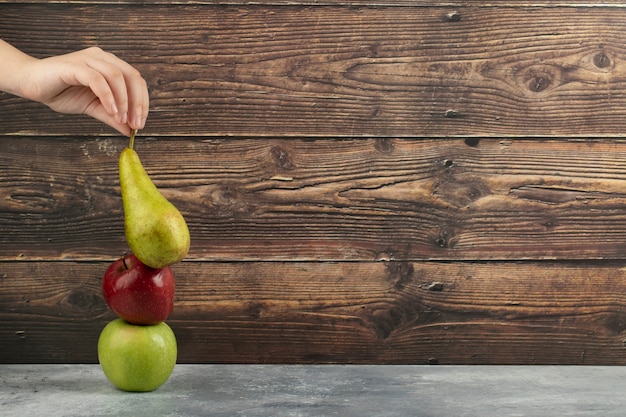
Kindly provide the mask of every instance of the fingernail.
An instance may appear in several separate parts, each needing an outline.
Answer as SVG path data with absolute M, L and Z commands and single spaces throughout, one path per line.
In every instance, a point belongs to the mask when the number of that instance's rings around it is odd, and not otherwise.
M 144 127 L 144 123 L 145 123 L 142 117 L 138 116 L 137 115 L 134 119 L 134 120 L 133 124 L 136 129 L 141 129 Z
M 122 124 L 126 124 L 128 120 L 128 116 L 126 112 L 124 112 L 119 116 L 120 118 L 120 123 Z

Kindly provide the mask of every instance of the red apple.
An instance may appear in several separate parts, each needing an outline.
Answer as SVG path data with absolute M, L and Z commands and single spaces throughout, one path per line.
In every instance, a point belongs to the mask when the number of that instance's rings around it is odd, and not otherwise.
M 102 283 L 102 289 L 105 300 L 110 308 L 121 318 L 129 323 L 143 325 L 150 325 L 162 322 L 169 316 L 173 308 L 175 285 L 174 276 L 169 266 L 160 269 L 156 269 L 146 266 L 132 253 L 117 260 L 110 265 L 105 272 Z

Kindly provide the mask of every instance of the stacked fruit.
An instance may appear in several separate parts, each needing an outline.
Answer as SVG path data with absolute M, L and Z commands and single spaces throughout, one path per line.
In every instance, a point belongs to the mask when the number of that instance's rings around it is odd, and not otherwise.
M 176 363 L 177 349 L 175 335 L 165 321 L 172 311 L 174 302 L 175 280 L 170 266 L 184 258 L 189 250 L 190 238 L 187 225 L 179 210 L 161 194 L 144 169 L 137 154 L 133 149 L 135 132 L 133 132 L 129 146 L 121 151 L 119 163 L 120 185 L 124 211 L 125 236 L 132 253 L 114 262 L 107 268 L 102 281 L 103 294 L 108 306 L 120 317 L 106 325 L 98 339 L 98 358 L 105 375 L 118 388 L 127 391 L 152 391 L 162 385 L 170 376 Z

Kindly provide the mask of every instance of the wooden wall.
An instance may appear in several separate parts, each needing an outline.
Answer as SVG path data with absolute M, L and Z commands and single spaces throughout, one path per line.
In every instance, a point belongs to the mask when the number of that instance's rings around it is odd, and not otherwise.
M 391 0 L 373 5 L 361 0 L 232 1 L 227 3 L 141 1 L 58 2 L 0 2 L 0 37 L 39 58 L 97 45 L 133 63 L 145 75 L 151 89 L 151 114 L 136 147 L 154 181 L 187 217 L 193 239 L 189 258 L 174 267 L 177 278 L 176 308 L 169 321 L 179 340 L 179 363 L 626 364 L 626 140 L 626 10 L 620 1 L 563 2 L 510 0 L 506 3 Z M 114 317 L 102 299 L 99 282 L 107 265 L 126 251 L 116 158 L 128 140 L 87 117 L 59 115 L 38 104 L 0 94 L 0 363 L 95 363 L 99 330 Z

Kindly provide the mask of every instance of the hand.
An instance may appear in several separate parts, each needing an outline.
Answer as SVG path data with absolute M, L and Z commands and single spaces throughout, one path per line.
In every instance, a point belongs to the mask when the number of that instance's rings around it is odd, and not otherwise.
M 86 114 L 111 126 L 126 136 L 130 136 L 132 129 L 143 129 L 149 110 L 149 96 L 146 82 L 134 67 L 114 55 L 96 47 L 92 47 L 79 51 L 42 59 L 31 59 L 22 69 L 21 95 L 26 98 L 43 103 L 58 112 L 72 114 Z

